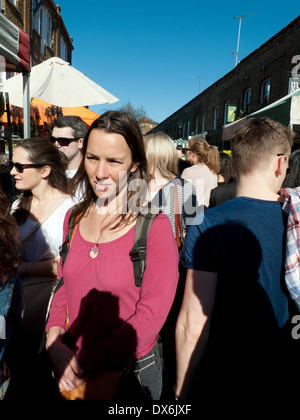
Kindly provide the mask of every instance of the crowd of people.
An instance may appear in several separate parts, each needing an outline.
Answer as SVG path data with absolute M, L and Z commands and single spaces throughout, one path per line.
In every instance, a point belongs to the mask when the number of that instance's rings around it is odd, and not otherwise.
M 299 232 L 300 208 L 299 149 L 292 153 L 293 133 L 290 129 L 268 118 L 248 120 L 232 138 L 232 158 L 200 138 L 190 138 L 184 164 L 170 137 L 160 132 L 143 136 L 136 120 L 131 114 L 111 110 L 95 120 L 89 128 L 77 117 L 61 117 L 56 120 L 50 140 L 33 138 L 20 141 L 14 151 L 11 164 L 11 174 L 21 195 L 11 206 L 2 191 L 0 213 L 0 374 L 1 398 L 8 400 L 30 399 L 34 387 L 34 397 L 43 400 L 71 399 L 170 400 L 194 400 L 208 406 L 217 398 L 246 398 L 250 401 L 262 399 L 267 387 L 273 398 L 285 395 L 294 378 L 294 363 L 300 343 L 292 337 L 293 318 L 298 312 L 296 289 L 300 281 Z

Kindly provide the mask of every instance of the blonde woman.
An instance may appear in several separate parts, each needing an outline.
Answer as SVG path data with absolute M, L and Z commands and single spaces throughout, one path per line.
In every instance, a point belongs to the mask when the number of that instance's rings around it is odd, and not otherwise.
M 218 174 L 220 170 L 220 161 L 218 149 L 214 146 L 209 145 L 204 139 L 194 138 L 189 140 L 187 151 L 187 159 L 192 165 L 191 167 L 184 170 L 182 174 L 182 178 L 191 181 L 196 187 L 198 205 L 203 205 L 207 208 L 209 205 L 210 193 L 213 188 L 217 187 L 218 183 Z
M 175 239 L 179 234 L 181 242 L 181 232 L 176 231 L 176 214 L 179 214 L 183 232 L 185 233 L 188 227 L 191 223 L 197 212 L 196 194 L 196 188 L 189 182 L 185 182 L 177 175 L 178 171 L 178 157 L 175 145 L 169 136 L 162 132 L 158 132 L 154 134 L 148 135 L 144 138 L 146 154 L 148 165 L 149 176 L 148 185 L 148 200 L 160 210 L 167 215 L 172 225 L 173 232 Z M 178 203 L 178 209 L 176 212 L 176 203 Z
M 192 222 L 197 213 L 196 189 L 192 184 L 184 180 L 177 175 L 178 157 L 176 147 L 174 143 L 169 136 L 162 132 L 158 132 L 154 134 L 148 135 L 144 138 L 146 154 L 148 165 L 148 198 L 151 203 L 151 212 L 157 209 L 167 215 L 171 223 L 174 237 L 177 246 L 179 250 L 180 260 L 179 268 L 180 276 L 175 300 L 167 320 L 160 334 L 163 347 L 164 361 L 164 385 L 163 396 L 168 399 L 172 394 L 175 381 L 175 326 L 179 310 L 181 306 L 186 274 L 186 270 L 184 266 L 184 238 L 189 226 Z

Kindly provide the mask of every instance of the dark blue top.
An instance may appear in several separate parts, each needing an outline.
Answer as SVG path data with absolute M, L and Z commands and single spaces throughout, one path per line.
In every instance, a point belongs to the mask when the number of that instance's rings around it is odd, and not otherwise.
M 197 225 L 197 217 L 188 232 L 186 240 L 186 267 L 192 269 L 218 273 L 218 279 L 211 323 L 209 340 L 204 361 L 210 361 L 216 370 L 225 365 L 230 366 L 230 375 L 235 368 L 237 372 L 246 367 L 261 372 L 260 368 L 266 369 L 268 364 L 274 371 L 274 366 L 279 366 L 278 360 L 284 360 L 284 354 L 289 352 L 288 347 L 291 343 L 291 318 L 295 313 L 295 308 L 284 282 L 285 237 L 286 233 L 286 215 L 282 210 L 280 202 L 260 200 L 243 197 L 239 197 L 204 212 L 204 220 Z

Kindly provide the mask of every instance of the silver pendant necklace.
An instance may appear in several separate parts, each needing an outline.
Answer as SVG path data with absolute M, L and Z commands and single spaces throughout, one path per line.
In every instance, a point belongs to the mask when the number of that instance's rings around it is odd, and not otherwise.
M 96 208 L 96 204 L 93 213 L 92 221 L 93 233 L 95 243 L 91 250 L 89 254 L 90 257 L 94 259 L 98 256 L 99 252 L 99 249 L 97 245 L 98 242 L 101 238 L 102 234 L 100 234 L 99 238 L 96 240 L 95 234 L 94 219 L 95 212 Z

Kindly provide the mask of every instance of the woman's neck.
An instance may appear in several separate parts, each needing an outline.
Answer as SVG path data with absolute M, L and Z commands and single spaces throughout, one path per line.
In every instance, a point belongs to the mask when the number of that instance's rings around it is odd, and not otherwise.
M 52 187 L 47 183 L 48 184 L 41 184 L 32 190 L 32 198 L 31 202 L 35 204 L 39 204 L 47 202 L 51 202 L 57 200 L 57 198 L 63 194 L 62 192 L 57 189 Z
M 175 174 L 172 179 L 169 179 L 164 177 L 155 171 L 151 176 L 149 181 L 148 186 L 149 191 L 154 192 L 160 191 L 159 190 L 173 179 L 175 178 Z

